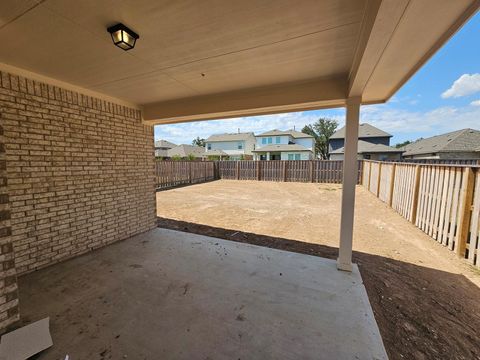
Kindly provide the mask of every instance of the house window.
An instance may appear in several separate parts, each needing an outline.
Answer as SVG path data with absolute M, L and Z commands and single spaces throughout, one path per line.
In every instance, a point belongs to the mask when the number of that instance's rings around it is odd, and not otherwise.
M 207 144 L 207 149 L 210 150 L 211 150 L 211 144 Z
M 241 150 L 242 148 L 243 150 L 243 145 L 240 141 L 237 145 L 237 149 Z
M 288 154 L 288 160 L 294 160 L 294 154 Z
M 262 144 L 267 144 L 267 138 L 262 138 Z
M 300 154 L 295 154 L 294 158 L 296 159 L 294 160 L 300 160 L 301 156 Z
M 272 144 L 272 139 L 270 136 L 268 139 L 268 144 Z
M 280 144 L 281 142 L 281 138 L 280 137 L 276 137 L 276 144 Z

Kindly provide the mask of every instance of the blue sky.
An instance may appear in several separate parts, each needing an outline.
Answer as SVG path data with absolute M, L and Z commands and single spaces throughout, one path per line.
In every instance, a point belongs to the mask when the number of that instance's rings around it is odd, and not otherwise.
M 425 137 L 469 127 L 480 130 L 480 14 L 476 14 L 460 31 L 421 68 L 386 104 L 363 106 L 361 112 L 361 122 L 367 122 L 393 134 L 392 145 L 405 140 L 414 140 L 420 137 Z M 329 117 L 337 119 L 342 127 L 344 120 L 344 109 L 334 109 L 330 110 L 311 111 L 239 118 L 170 125 L 160 125 L 155 127 L 155 139 L 165 139 L 178 144 L 183 143 L 189 144 L 197 136 L 205 138 L 214 133 L 235 132 L 239 129 L 245 131 L 262 132 L 276 128 L 286 130 L 294 127 L 299 130 L 306 124 L 312 123 L 320 117 Z

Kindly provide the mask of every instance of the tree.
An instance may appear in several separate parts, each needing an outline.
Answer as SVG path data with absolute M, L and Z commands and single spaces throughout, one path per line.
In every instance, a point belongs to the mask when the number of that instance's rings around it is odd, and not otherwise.
M 197 138 L 196 138 L 192 141 L 192 145 L 194 146 L 205 147 L 206 143 L 205 145 L 205 139 L 203 138 L 201 138 L 197 136 Z
M 406 140 L 406 141 L 399 143 L 398 142 L 395 146 L 396 148 L 400 148 L 410 144 L 413 142 L 409 140 Z
M 336 120 L 325 118 L 319 118 L 315 123 L 306 125 L 304 127 L 302 130 L 303 133 L 313 136 L 315 141 L 315 157 L 319 156 L 323 159 L 328 159 L 328 142 L 333 133 L 335 132 L 338 126 L 338 122 Z

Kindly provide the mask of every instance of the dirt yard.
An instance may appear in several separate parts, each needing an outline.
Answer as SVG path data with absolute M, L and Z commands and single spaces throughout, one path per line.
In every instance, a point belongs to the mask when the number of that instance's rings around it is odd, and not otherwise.
M 359 265 L 370 300 L 390 359 L 480 359 L 480 272 L 459 259 L 450 251 L 426 235 L 363 188 L 359 186 L 357 190 L 354 244 L 354 261 Z M 336 258 L 339 234 L 341 187 L 337 185 L 220 180 L 213 182 L 165 191 L 157 193 L 157 213 L 159 217 L 159 226 L 314 255 Z

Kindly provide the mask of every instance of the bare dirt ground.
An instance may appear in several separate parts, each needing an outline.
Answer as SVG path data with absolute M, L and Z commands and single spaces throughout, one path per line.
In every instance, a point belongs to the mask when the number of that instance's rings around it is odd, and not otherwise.
M 480 273 L 447 249 L 429 237 L 363 188 L 357 187 L 356 212 L 354 235 L 354 260 L 359 266 L 386 349 L 391 359 L 480 359 Z M 339 234 L 341 187 L 333 184 L 274 183 L 268 182 L 219 180 L 214 182 L 170 190 L 157 193 L 157 213 L 159 217 L 159 226 L 313 255 L 336 258 Z

